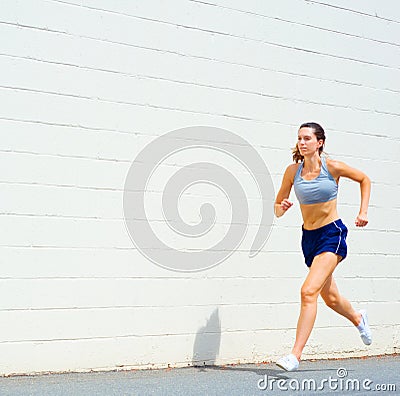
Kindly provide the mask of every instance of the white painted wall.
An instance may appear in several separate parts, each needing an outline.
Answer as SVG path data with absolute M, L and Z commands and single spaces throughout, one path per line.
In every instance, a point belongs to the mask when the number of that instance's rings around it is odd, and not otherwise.
M 374 334 L 374 345 L 365 348 L 351 324 L 321 305 L 315 328 L 305 352 L 305 358 L 355 356 L 400 352 L 399 241 L 400 101 L 400 5 L 396 2 L 334 0 L 329 2 L 302 0 L 261 1 L 217 0 L 132 1 L 78 0 L 2 1 L 0 16 L 0 134 L 1 269 L 0 278 L 0 374 L 99 369 L 136 368 L 268 361 L 291 350 L 299 307 L 299 288 L 307 272 L 300 251 L 300 217 L 298 204 L 275 224 L 269 240 L 259 256 L 248 258 L 249 238 L 228 260 L 209 270 L 192 274 L 167 271 L 149 262 L 133 247 L 123 222 L 122 195 L 125 177 L 133 158 L 153 139 L 174 129 L 194 125 L 207 125 L 225 128 L 247 139 L 267 162 L 277 189 L 284 169 L 290 162 L 298 125 L 310 119 L 321 123 L 327 131 L 327 151 L 333 157 L 365 171 L 373 181 L 369 228 L 358 230 L 353 225 L 359 203 L 358 185 L 342 180 L 339 211 L 349 230 L 349 255 L 336 272 L 340 290 L 358 307 L 367 307 Z

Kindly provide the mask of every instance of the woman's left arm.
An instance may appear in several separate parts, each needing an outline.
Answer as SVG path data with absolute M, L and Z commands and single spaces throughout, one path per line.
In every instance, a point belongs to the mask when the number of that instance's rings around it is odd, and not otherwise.
M 371 186 L 371 182 L 368 176 L 360 170 L 353 168 L 342 162 L 330 160 L 327 164 L 332 175 L 338 180 L 342 176 L 350 179 L 359 183 L 360 185 L 361 198 L 360 209 L 359 213 L 355 221 L 355 225 L 359 227 L 365 227 L 368 223 L 368 219 L 367 215 L 370 196 Z

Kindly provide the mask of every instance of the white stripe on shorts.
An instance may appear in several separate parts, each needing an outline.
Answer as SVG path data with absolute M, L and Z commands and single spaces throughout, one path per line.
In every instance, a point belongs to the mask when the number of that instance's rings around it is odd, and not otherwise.
M 340 246 L 341 241 L 342 229 L 340 227 L 339 228 L 335 222 L 333 222 L 337 229 L 338 228 L 340 232 L 339 238 L 339 242 L 337 248 L 335 252 L 336 255 Z

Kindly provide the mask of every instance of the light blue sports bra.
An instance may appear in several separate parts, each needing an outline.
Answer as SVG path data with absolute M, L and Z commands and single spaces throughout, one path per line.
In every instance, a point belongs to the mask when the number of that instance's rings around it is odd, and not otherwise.
M 311 180 L 306 180 L 301 177 L 301 173 L 303 168 L 304 162 L 301 163 L 296 173 L 294 180 L 294 188 L 296 196 L 300 204 L 312 204 L 330 201 L 337 197 L 338 188 L 338 184 L 329 171 L 327 167 L 325 158 L 321 157 L 322 164 L 319 176 Z

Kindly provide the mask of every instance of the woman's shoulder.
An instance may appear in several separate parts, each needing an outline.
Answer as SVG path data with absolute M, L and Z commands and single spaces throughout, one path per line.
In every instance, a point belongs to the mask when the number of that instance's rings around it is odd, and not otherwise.
M 336 160 L 329 157 L 326 157 L 325 159 L 327 166 L 331 167 L 335 169 L 338 169 L 344 166 L 342 165 L 345 165 L 345 163 L 341 161 Z
M 301 162 L 299 163 L 293 163 L 287 166 L 286 171 L 287 172 L 291 174 L 295 174 L 299 168 L 301 164 Z
M 285 174 L 291 181 L 293 183 L 297 172 L 301 164 L 302 163 L 293 163 L 289 165 L 288 165 L 285 171 Z
M 344 162 L 340 161 L 336 161 L 330 160 L 332 161 L 327 161 L 327 167 L 330 173 L 337 179 L 342 176 L 345 177 L 349 178 L 356 181 L 361 181 L 366 175 L 361 171 L 350 166 Z
M 325 160 L 326 162 L 327 167 L 330 173 L 335 177 L 340 176 L 341 173 L 343 169 L 346 165 L 344 162 L 329 158 L 328 156 Z

